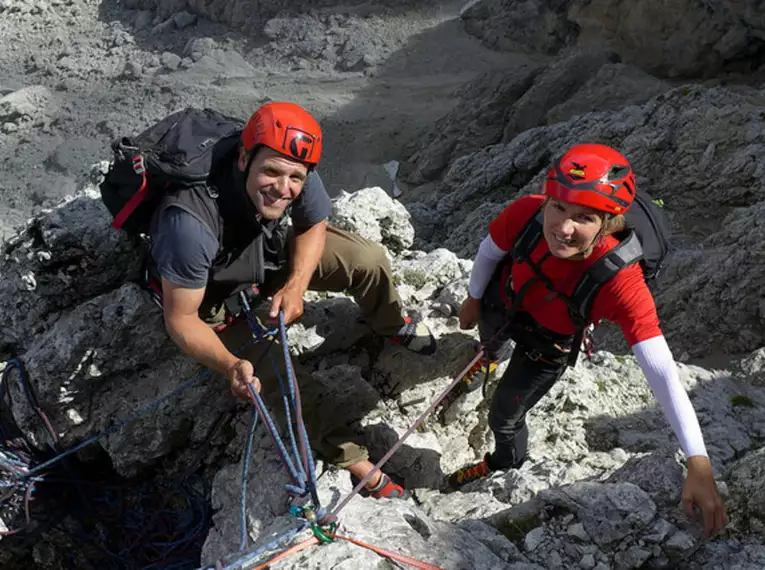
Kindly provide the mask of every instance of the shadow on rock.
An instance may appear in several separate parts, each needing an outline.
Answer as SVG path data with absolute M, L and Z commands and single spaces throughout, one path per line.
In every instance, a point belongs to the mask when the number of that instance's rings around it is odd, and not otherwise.
M 386 346 L 377 358 L 377 362 L 371 373 L 370 382 L 384 396 L 398 398 L 401 407 L 419 411 L 421 404 L 430 404 L 434 398 L 470 361 L 475 355 L 474 345 L 475 341 L 472 336 L 459 332 L 450 332 L 438 338 L 438 348 L 435 354 L 428 356 L 419 355 L 400 347 Z M 424 390 L 421 394 L 416 393 L 418 386 Z
M 414 433 L 406 441 L 386 463 L 381 469 L 407 489 L 437 489 L 441 487 L 444 475 L 440 465 L 441 454 L 438 439 L 432 434 Z M 369 449 L 371 460 L 375 463 L 392 447 L 403 433 L 399 433 L 386 424 L 367 425 L 362 431 L 365 443 Z
M 423 505 L 427 513 L 456 522 L 465 513 L 492 524 L 519 547 L 528 560 L 548 568 L 593 567 L 599 563 L 618 568 L 698 568 L 757 567 L 765 558 L 765 549 L 751 533 L 764 529 L 762 443 L 765 432 L 765 393 L 750 382 L 750 377 L 680 365 L 680 375 L 698 414 L 708 450 L 721 481 L 719 485 L 731 521 L 724 534 L 713 541 L 701 540 L 701 517 L 694 521 L 687 519 L 680 505 L 685 469 L 677 450 L 677 441 L 633 359 L 598 353 L 592 361 L 569 372 L 529 415 L 531 438 L 529 460 L 521 469 L 495 473 L 490 478 L 467 486 L 461 494 L 425 496 Z M 515 506 L 503 510 L 502 503 Z

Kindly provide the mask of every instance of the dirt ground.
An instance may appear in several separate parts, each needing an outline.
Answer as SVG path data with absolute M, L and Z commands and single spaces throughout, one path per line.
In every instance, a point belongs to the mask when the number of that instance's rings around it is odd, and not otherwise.
M 185 13 L 158 17 L 166 9 L 153 12 L 130 9 L 116 0 L 49 0 L 31 3 L 25 0 L 1 0 L 0 5 L 0 98 L 0 141 L 0 237 L 7 239 L 31 214 L 75 191 L 96 161 L 109 159 L 109 142 L 117 136 L 136 133 L 169 112 L 188 105 L 213 107 L 235 116 L 246 117 L 263 101 L 292 99 L 319 116 L 325 131 L 326 153 L 320 170 L 331 193 L 356 190 L 379 174 L 381 164 L 400 158 L 403 148 L 456 103 L 455 91 L 477 75 L 495 69 L 504 71 L 528 61 L 529 56 L 492 52 L 464 32 L 458 15 L 463 2 L 397 2 L 364 12 L 353 6 L 338 6 L 262 20 L 246 32 Z

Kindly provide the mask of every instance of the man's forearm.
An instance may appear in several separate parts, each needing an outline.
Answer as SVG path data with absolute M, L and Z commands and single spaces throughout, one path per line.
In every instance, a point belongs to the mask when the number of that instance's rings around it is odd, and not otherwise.
M 177 318 L 166 322 L 166 328 L 171 338 L 182 350 L 186 354 L 210 369 L 224 376 L 228 375 L 229 370 L 239 359 L 228 350 L 214 331 L 197 316 L 187 316 L 182 318 Z
M 303 292 L 307 290 L 310 281 L 319 263 L 324 250 L 326 239 L 326 221 L 321 222 L 302 231 L 295 231 L 293 238 L 292 257 L 291 262 L 292 270 L 288 281 L 288 285 L 298 286 Z

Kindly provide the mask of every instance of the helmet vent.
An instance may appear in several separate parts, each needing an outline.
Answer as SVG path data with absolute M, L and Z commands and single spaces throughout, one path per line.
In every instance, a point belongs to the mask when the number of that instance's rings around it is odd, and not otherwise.
M 612 166 L 607 175 L 607 180 L 618 180 L 623 178 L 628 175 L 630 171 L 630 167 L 626 166 L 616 165 Z

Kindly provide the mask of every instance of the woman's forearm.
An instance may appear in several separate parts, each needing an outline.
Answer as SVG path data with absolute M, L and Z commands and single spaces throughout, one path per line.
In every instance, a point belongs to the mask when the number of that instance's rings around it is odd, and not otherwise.
M 668 345 L 664 337 L 660 336 L 637 343 L 631 347 L 657 400 L 674 431 L 686 456 L 707 456 L 707 453 L 698 419 L 686 391 L 680 382 L 677 367 Z
M 473 266 L 470 279 L 468 292 L 470 296 L 476 299 L 482 298 L 486 288 L 495 270 L 497 265 L 508 253 L 497 246 L 489 234 L 480 245 Z

